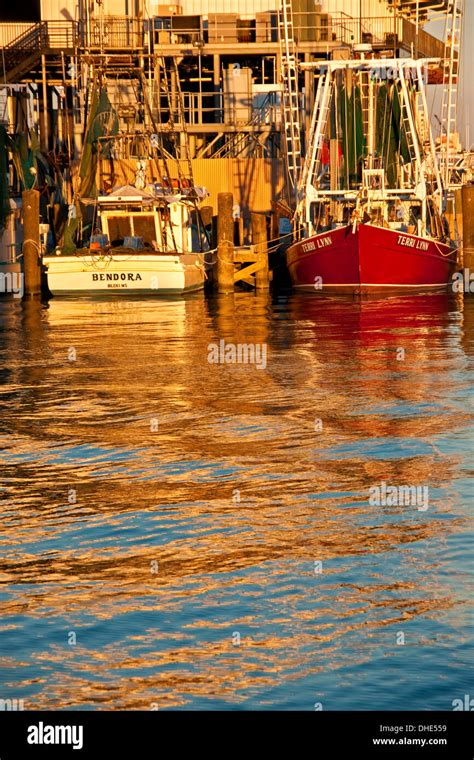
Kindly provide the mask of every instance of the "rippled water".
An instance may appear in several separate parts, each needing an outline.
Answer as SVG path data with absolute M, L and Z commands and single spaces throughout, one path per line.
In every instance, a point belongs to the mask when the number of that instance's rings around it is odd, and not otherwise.
M 27 709 L 275 708 L 312 710 L 317 702 L 325 709 L 451 709 L 452 701 L 472 692 L 472 500 L 474 301 L 436 295 L 367 301 L 294 295 L 274 300 L 248 293 L 205 299 L 200 295 L 183 300 L 52 300 L 48 306 L 0 302 L 1 525 L 0 550 L 0 698 L 23 698 Z M 266 344 L 266 367 L 208 363 L 208 345 L 223 339 L 227 343 Z M 370 488 L 380 484 L 429 486 L 429 507 L 371 505 Z

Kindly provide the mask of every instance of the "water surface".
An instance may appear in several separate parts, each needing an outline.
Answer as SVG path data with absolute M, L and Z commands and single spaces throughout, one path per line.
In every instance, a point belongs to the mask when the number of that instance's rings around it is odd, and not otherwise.
M 315 709 L 451 710 L 452 701 L 472 692 L 472 481 L 474 346 L 474 301 L 439 295 L 364 300 L 291 295 L 273 299 L 248 293 L 206 299 L 199 294 L 183 300 L 53 299 L 48 306 L 0 302 L 1 525 L 0 544 L 0 697 L 24 698 L 25 709 Z M 429 507 L 371 505 L 370 489 L 381 483 L 429 487 Z M 208 363 L 210 343 L 265 345 L 267 366 Z

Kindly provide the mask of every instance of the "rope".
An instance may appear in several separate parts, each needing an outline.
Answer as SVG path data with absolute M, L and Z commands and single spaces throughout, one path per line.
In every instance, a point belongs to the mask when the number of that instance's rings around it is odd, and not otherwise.
M 444 253 L 440 248 L 438 242 L 433 240 L 432 242 L 433 242 L 438 252 L 443 258 L 447 258 L 451 256 L 455 253 L 458 253 L 461 249 L 462 251 L 462 246 L 459 246 L 455 248 L 450 249 L 449 253 Z
M 37 255 L 39 260 L 41 257 L 41 246 L 39 243 L 32 239 L 27 239 L 23 241 L 22 246 L 22 251 L 20 255 L 24 256 L 24 246 L 29 243 L 30 244 L 34 245 L 37 251 Z

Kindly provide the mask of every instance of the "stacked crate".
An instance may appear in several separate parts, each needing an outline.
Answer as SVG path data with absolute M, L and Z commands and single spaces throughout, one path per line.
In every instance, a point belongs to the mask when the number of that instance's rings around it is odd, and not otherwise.
M 214 42 L 229 43 L 237 43 L 238 39 L 238 21 L 239 17 L 237 14 L 227 13 L 214 13 L 208 15 L 208 38 L 210 43 Z
M 278 42 L 278 15 L 274 12 L 256 12 L 256 43 Z

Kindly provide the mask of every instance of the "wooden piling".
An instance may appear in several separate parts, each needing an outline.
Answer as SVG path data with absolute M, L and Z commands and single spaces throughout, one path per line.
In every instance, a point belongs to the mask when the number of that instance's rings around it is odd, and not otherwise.
M 255 283 L 256 289 L 269 289 L 269 274 L 268 257 L 267 234 L 266 215 L 259 213 L 251 213 L 252 242 L 256 246 L 257 260 L 259 267 L 255 274 Z
M 33 297 L 41 294 L 41 266 L 39 254 L 39 244 L 40 240 L 39 229 L 39 192 L 33 189 L 23 191 L 22 196 L 23 224 L 23 257 L 24 291 L 25 297 Z
M 474 272 L 474 185 L 465 185 L 462 189 L 463 232 L 463 250 L 464 268 L 468 269 Z
M 232 193 L 218 193 L 218 239 L 217 262 L 217 284 L 219 292 L 233 292 L 234 288 L 234 246 L 233 242 L 234 232 L 233 207 L 233 197 Z
M 462 189 L 457 189 L 455 192 L 455 225 L 454 229 L 457 235 L 462 239 L 463 233 L 463 224 L 462 201 Z M 464 268 L 464 261 L 462 245 L 458 253 L 458 257 L 457 262 L 460 269 Z
M 200 215 L 202 223 L 206 228 L 212 226 L 213 212 L 213 207 L 208 205 L 201 207 L 200 211 Z

